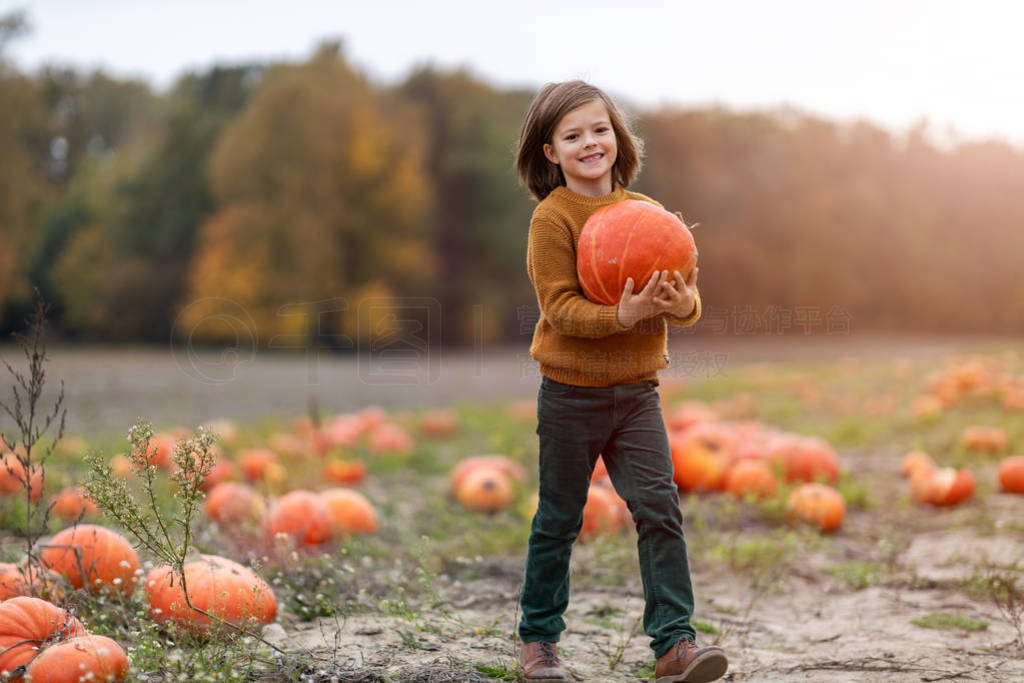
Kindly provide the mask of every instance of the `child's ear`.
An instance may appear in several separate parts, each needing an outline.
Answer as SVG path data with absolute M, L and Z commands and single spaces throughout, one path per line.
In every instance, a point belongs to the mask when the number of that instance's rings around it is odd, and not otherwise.
M 555 154 L 554 153 L 554 149 L 552 145 L 546 142 L 543 146 L 543 151 L 547 159 L 553 164 L 558 165 L 559 163 Z

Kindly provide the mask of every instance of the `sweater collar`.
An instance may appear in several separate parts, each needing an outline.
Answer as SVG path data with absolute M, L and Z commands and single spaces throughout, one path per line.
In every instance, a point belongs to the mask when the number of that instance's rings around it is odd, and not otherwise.
M 602 206 L 608 204 L 617 202 L 625 199 L 625 189 L 621 187 L 614 188 L 612 192 L 604 195 L 596 196 L 591 196 L 579 194 L 570 190 L 565 185 L 561 185 L 551 190 L 551 195 L 555 196 L 563 200 L 586 206 Z

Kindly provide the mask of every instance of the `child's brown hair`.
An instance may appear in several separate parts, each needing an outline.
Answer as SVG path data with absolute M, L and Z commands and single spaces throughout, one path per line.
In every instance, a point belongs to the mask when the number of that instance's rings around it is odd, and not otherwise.
M 552 142 L 554 131 L 558 123 L 567 113 L 591 101 L 600 100 L 606 107 L 617 144 L 617 157 L 612 170 L 613 186 L 627 187 L 639 172 L 642 164 L 643 144 L 629 129 L 624 118 L 610 98 L 600 89 L 582 81 L 577 80 L 557 83 L 549 83 L 540 91 L 531 104 L 523 124 L 517 149 L 516 166 L 520 178 L 538 200 L 542 200 L 555 188 L 565 183 L 561 168 L 547 159 L 543 151 L 544 145 Z

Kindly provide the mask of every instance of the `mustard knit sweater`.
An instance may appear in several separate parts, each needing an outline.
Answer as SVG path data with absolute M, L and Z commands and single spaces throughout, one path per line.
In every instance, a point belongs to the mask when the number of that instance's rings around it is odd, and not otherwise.
M 538 204 L 531 219 L 527 251 L 527 271 L 535 289 L 541 314 L 535 329 L 530 351 L 531 357 L 539 362 L 541 373 L 554 380 L 572 385 L 597 387 L 655 379 L 657 370 L 669 366 L 666 317 L 677 326 L 693 325 L 701 315 L 701 301 L 698 292 L 694 311 L 685 319 L 663 314 L 643 320 L 628 329 L 617 321 L 617 307 L 593 303 L 584 296 L 576 271 L 576 251 L 580 233 L 588 217 L 599 208 L 626 199 L 639 199 L 662 206 L 647 196 L 619 188 L 608 194 L 596 197 L 578 194 L 560 185 Z M 647 283 L 635 283 L 636 292 Z

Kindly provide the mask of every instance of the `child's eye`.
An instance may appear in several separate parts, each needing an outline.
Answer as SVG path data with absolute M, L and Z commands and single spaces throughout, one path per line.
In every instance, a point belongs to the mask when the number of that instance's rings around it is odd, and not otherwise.
M 576 134 L 570 134 L 565 137 L 566 140 L 571 140 L 576 138 L 577 137 Z

